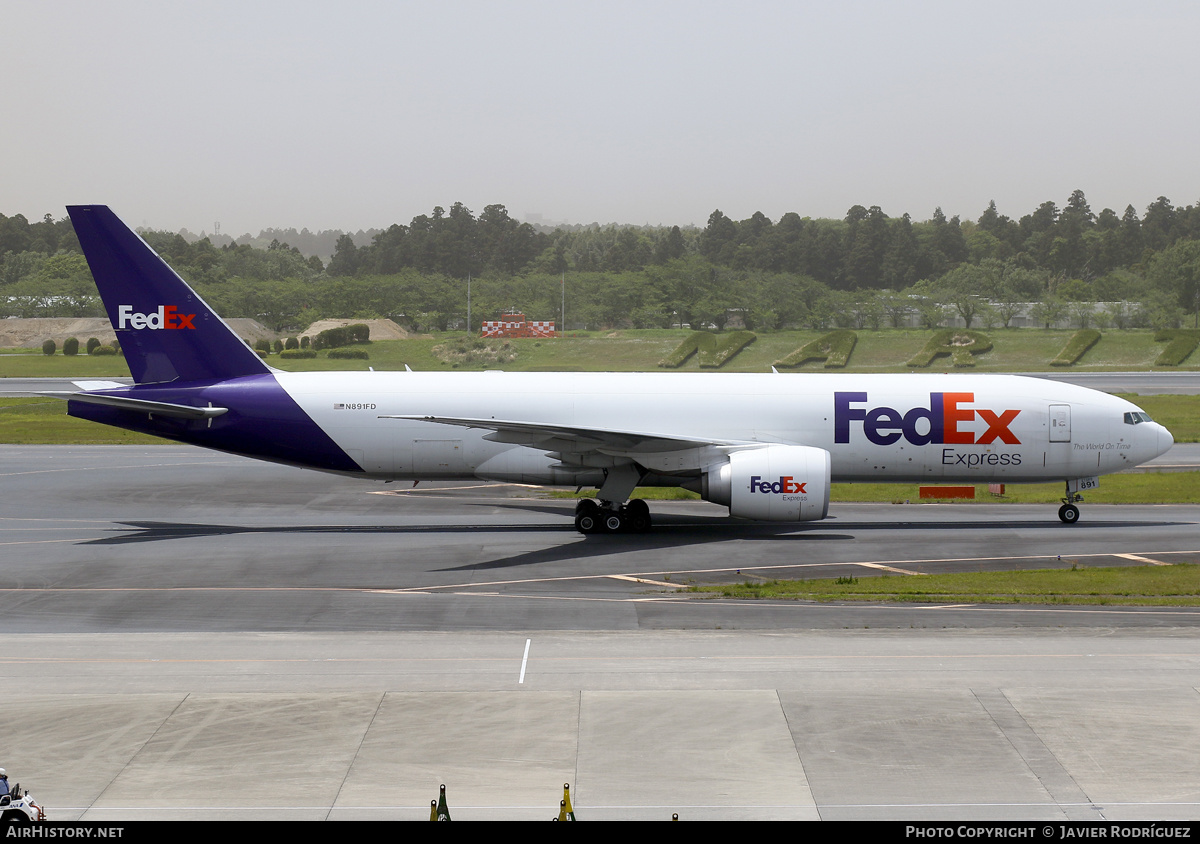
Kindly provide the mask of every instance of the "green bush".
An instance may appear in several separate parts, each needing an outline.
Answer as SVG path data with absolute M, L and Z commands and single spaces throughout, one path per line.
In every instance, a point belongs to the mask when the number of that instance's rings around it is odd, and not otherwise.
M 370 358 L 366 350 L 360 349 L 337 348 L 330 351 L 328 357 L 332 359 L 351 359 L 366 360 Z
M 95 356 L 114 356 L 118 354 L 118 351 L 115 347 L 100 345 L 90 352 L 90 355 Z
M 299 342 L 296 337 L 288 337 L 285 342 L 285 350 L 298 350 L 300 346 Z
M 98 338 L 92 337 L 86 341 L 86 353 L 90 355 L 94 354 L 97 348 L 101 347 L 101 342 Z
M 55 341 L 51 340 L 45 340 L 42 345 L 42 351 L 44 355 L 51 356 L 55 353 L 57 347 Z
M 72 337 L 65 340 L 63 344 L 63 354 L 69 356 L 74 356 L 78 355 L 79 349 L 79 342 L 77 338 Z
M 1053 366 L 1072 366 L 1093 346 L 1098 342 L 1101 337 L 1100 331 L 1093 329 L 1083 329 L 1076 332 L 1070 339 L 1058 356 L 1049 363 Z
M 271 353 L 271 344 L 269 340 L 261 339 L 256 341 L 254 345 L 255 350 L 259 352 L 261 357 L 265 357 Z
M 844 329 L 834 331 L 824 335 L 799 348 L 775 363 L 776 367 L 799 367 L 810 361 L 825 361 L 824 368 L 838 368 L 846 366 L 857 341 L 857 334 L 853 331 Z
M 369 342 L 369 327 L 364 324 L 355 324 L 346 326 L 336 327 L 320 332 L 313 341 L 313 348 L 318 349 L 337 348 L 354 344 L 364 344 Z
M 317 357 L 317 353 L 310 349 L 297 349 L 286 349 L 280 353 L 280 359 L 309 359 Z

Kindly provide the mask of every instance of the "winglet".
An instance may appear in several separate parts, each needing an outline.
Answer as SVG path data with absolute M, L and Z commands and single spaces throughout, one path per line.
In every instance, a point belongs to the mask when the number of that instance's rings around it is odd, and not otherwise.
M 68 206 L 75 230 L 136 384 L 170 382 L 213 381 L 270 372 L 264 361 L 135 233 L 105 205 Z

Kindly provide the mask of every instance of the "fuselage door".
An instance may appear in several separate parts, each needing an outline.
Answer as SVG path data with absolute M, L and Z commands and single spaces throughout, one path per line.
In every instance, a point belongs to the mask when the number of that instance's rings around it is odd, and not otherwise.
M 1049 409 L 1050 415 L 1049 442 L 1071 442 L 1071 405 L 1059 404 L 1052 404 Z

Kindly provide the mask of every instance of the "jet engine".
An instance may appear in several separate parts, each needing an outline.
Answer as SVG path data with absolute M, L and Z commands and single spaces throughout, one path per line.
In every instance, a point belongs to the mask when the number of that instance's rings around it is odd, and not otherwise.
M 731 516 L 764 521 L 806 521 L 823 519 L 827 516 L 830 490 L 831 460 L 829 452 L 819 448 L 804 446 L 771 445 L 733 451 L 726 462 L 709 467 L 703 474 L 700 493 L 705 500 L 728 506 Z

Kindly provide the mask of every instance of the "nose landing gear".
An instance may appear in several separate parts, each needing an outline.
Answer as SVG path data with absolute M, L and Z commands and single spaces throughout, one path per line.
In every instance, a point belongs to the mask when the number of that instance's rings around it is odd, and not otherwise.
M 1080 511 L 1074 502 L 1065 502 L 1059 509 L 1058 513 L 1060 520 L 1066 524 L 1074 524 L 1079 519 Z
M 1071 482 L 1067 481 L 1066 496 L 1062 499 L 1063 503 L 1058 512 L 1058 516 L 1062 522 L 1069 525 L 1074 524 L 1078 521 L 1080 515 L 1080 511 L 1077 503 L 1083 501 L 1083 497 L 1071 489 Z

